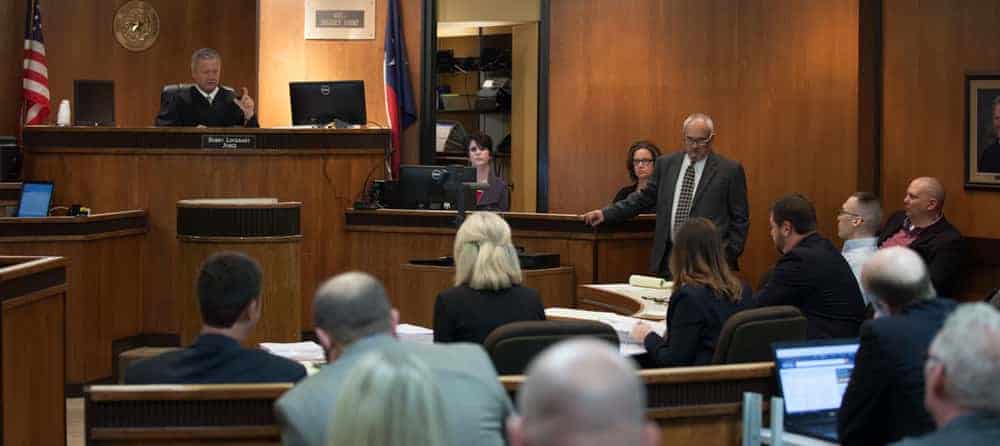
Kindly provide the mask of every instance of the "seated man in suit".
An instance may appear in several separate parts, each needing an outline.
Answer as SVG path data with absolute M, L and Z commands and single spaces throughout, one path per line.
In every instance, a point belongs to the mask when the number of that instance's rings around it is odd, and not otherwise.
M 1000 388 L 996 382 L 1000 374 L 1000 343 L 996 342 L 1000 334 L 1000 313 L 985 303 L 962 305 L 945 321 L 944 325 L 931 344 L 924 369 L 925 377 L 925 404 L 937 427 L 937 431 L 915 439 L 909 438 L 897 444 L 904 446 L 959 445 L 1000 445 Z
M 330 362 L 314 375 L 304 380 L 282 396 L 274 405 L 282 430 L 283 444 L 287 446 L 324 446 L 328 444 L 328 427 L 337 416 L 333 409 L 344 379 L 351 370 L 367 353 L 400 350 L 408 352 L 425 361 L 442 392 L 449 445 L 468 445 L 500 446 L 505 444 L 502 434 L 503 422 L 512 410 L 508 396 L 501 386 L 495 370 L 489 358 L 479 345 L 467 344 L 436 345 L 397 341 L 395 336 L 399 313 L 390 307 L 384 288 L 376 279 L 365 273 L 349 272 L 330 279 L 319 288 L 313 302 L 314 319 L 316 335 Z
M 843 445 L 882 445 L 909 435 L 918 435 L 933 429 L 932 421 L 922 405 L 924 394 L 924 356 L 931 341 L 955 306 L 953 300 L 937 299 L 924 262 L 915 252 L 906 248 L 895 247 L 878 251 L 862 268 L 862 282 L 882 317 L 865 322 L 861 328 L 859 349 L 856 356 L 855 365 L 838 414 L 839 439 Z
M 870 192 L 857 192 L 849 197 L 841 207 L 836 218 L 837 222 L 838 236 L 844 241 L 842 254 L 850 266 L 855 278 L 860 285 L 862 267 L 876 251 L 877 235 L 880 228 L 882 215 L 880 200 Z M 871 304 L 869 296 L 862 287 L 862 296 L 866 305 Z
M 712 118 L 702 113 L 695 113 L 686 118 L 682 127 L 684 150 L 657 159 L 652 175 L 645 187 L 630 194 L 626 199 L 613 203 L 604 209 L 589 211 L 582 216 L 585 223 L 595 226 L 605 221 L 616 223 L 630 218 L 655 205 L 656 215 L 654 242 L 649 270 L 667 278 L 672 277 L 668 266 L 673 237 L 690 217 L 703 217 L 712 221 L 718 229 L 723 241 L 727 261 L 733 271 L 738 271 L 738 259 L 743 251 L 749 226 L 749 219 L 745 172 L 741 164 L 716 154 L 713 149 L 715 130 Z
M 771 237 L 777 249 L 782 255 L 773 269 L 767 282 L 755 297 L 757 306 L 790 305 L 798 307 L 808 320 L 807 335 L 808 339 L 856 337 L 865 312 L 860 290 L 849 265 L 833 244 L 816 231 L 816 212 L 811 202 L 801 194 L 791 194 L 777 200 L 771 208 L 769 224 Z
M 632 362 L 621 355 L 618 350 L 599 340 L 581 338 L 562 342 L 546 350 L 529 364 L 526 378 L 517 395 L 520 415 L 513 415 L 506 425 L 511 446 L 572 445 L 660 445 L 658 428 L 645 419 L 646 400 L 645 389 Z
M 254 108 L 255 104 L 244 86 L 239 93 L 220 84 L 221 55 L 212 48 L 202 48 L 193 53 L 191 62 L 192 76 L 195 84 L 187 88 L 180 88 L 161 102 L 161 108 L 156 119 L 156 126 L 240 127 L 259 127 Z
M 943 208 L 945 201 L 945 190 L 938 179 L 927 177 L 921 177 L 913 180 L 908 187 L 903 201 L 904 209 L 893 214 L 885 224 L 878 243 L 879 248 L 898 246 L 908 247 L 918 253 L 927 264 L 932 281 L 940 297 L 954 297 L 963 264 L 964 242 L 960 233 L 943 215 Z
M 306 377 L 306 370 L 301 364 L 257 349 L 246 349 L 240 345 L 249 336 L 261 316 L 261 271 L 257 262 L 242 253 L 222 252 L 210 256 L 203 264 L 197 280 L 197 291 L 203 323 L 202 333 L 191 346 L 137 362 L 125 370 L 125 384 L 209 384 L 232 383 L 294 382 Z

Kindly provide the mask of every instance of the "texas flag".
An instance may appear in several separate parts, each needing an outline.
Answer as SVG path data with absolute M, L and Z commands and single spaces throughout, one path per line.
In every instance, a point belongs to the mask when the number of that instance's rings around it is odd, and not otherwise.
M 388 119 L 391 130 L 391 162 L 390 173 L 392 177 L 397 178 L 400 161 L 402 131 L 412 124 L 418 118 L 408 71 L 409 67 L 406 55 L 405 46 L 401 23 L 398 0 L 388 0 L 388 14 L 386 25 L 384 52 L 385 99 Z

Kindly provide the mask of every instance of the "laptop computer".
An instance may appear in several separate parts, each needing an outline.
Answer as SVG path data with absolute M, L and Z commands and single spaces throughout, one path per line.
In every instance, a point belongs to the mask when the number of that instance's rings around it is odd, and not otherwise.
M 785 407 L 784 423 L 786 431 L 831 441 L 837 442 L 837 413 L 850 378 L 859 344 L 858 339 L 834 339 L 797 342 L 780 342 L 772 344 L 779 384 Z
M 26 181 L 22 183 L 21 192 L 17 209 L 16 217 L 43 217 L 48 216 L 54 185 L 52 182 L 42 181 Z

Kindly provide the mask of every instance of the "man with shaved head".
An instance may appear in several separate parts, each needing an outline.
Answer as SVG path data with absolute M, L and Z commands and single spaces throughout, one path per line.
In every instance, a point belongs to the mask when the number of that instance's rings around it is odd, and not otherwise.
M 885 248 L 897 246 L 908 247 L 918 253 L 928 266 L 930 277 L 940 297 L 953 297 L 962 267 L 964 248 L 964 242 L 960 233 L 943 215 L 943 209 L 945 202 L 945 191 L 939 179 L 928 177 L 921 177 L 913 180 L 908 187 L 903 201 L 904 209 L 892 215 L 886 223 L 879 239 L 878 248 Z
M 856 356 L 855 365 L 838 414 L 839 441 L 844 445 L 880 445 L 899 440 L 905 436 L 916 436 L 933 430 L 934 424 L 922 403 L 924 399 L 924 358 L 931 341 L 955 306 L 955 301 L 937 298 L 928 271 L 921 257 L 913 250 L 898 246 L 879 250 L 865 264 L 862 270 L 862 284 L 881 317 L 863 323 L 860 332 L 860 346 Z
M 529 365 L 525 382 L 518 391 L 519 416 L 512 416 L 507 423 L 508 438 L 512 446 L 531 446 L 550 445 L 555 446 L 620 445 L 653 445 L 659 443 L 659 429 L 645 419 L 646 398 L 645 390 L 634 365 L 609 344 L 593 339 L 577 339 L 560 343 L 544 352 Z

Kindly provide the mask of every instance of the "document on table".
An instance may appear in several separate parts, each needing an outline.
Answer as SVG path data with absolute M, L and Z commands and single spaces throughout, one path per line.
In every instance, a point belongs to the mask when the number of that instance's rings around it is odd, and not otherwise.
M 273 354 L 287 358 L 299 362 L 325 362 L 325 354 L 321 346 L 315 342 L 311 341 L 303 341 L 305 342 L 283 343 L 260 343 L 261 348 Z
M 401 323 L 397 325 L 397 334 L 400 340 L 404 341 L 424 343 L 433 343 L 433 330 L 428 328 L 410 324 Z
M 641 343 L 634 342 L 629 335 L 637 323 L 642 322 L 650 324 L 656 332 L 662 336 L 666 329 L 665 321 L 652 322 L 628 316 L 621 315 L 609 312 L 592 311 L 567 308 L 553 307 L 545 309 L 547 318 L 588 320 L 601 322 L 611 326 L 618 333 L 621 353 L 625 355 L 634 355 L 647 352 L 645 348 Z

